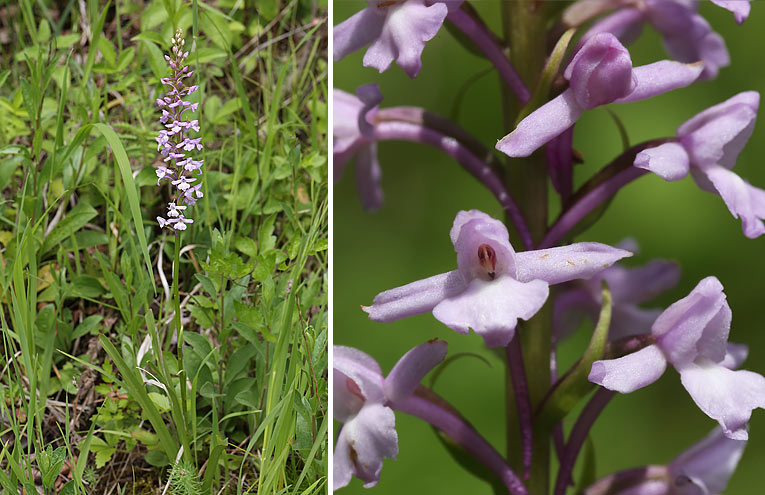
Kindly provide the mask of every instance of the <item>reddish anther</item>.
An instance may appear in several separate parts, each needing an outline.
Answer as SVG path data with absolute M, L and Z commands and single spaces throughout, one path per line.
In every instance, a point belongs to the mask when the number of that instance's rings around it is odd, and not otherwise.
M 497 259 L 495 250 L 488 244 L 481 244 L 478 249 L 478 255 L 479 261 L 481 265 L 487 272 L 489 276 L 492 281 L 495 277 Z

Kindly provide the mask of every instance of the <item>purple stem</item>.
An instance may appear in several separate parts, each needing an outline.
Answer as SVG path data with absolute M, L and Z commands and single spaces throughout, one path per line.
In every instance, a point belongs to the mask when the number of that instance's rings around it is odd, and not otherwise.
M 503 51 L 484 25 L 462 9 L 455 9 L 448 14 L 447 18 L 468 37 L 473 41 L 495 67 L 502 78 L 514 93 L 520 102 L 524 104 L 529 100 L 530 94 L 524 83 Z
M 507 361 L 515 396 L 521 433 L 521 445 L 524 475 L 524 479 L 528 480 L 530 476 L 533 452 L 533 429 L 531 403 L 529 393 L 519 334 L 516 330 L 516 334 L 506 348 Z
M 616 392 L 600 387 L 595 393 L 584 408 L 570 434 L 568 442 L 565 449 L 556 481 L 554 495 L 565 495 L 566 489 L 570 479 L 579 453 L 583 444 L 587 437 L 592 426 L 602 411 Z
M 549 230 L 537 249 L 541 249 L 553 247 L 559 243 L 583 218 L 617 193 L 622 187 L 648 172 L 647 170 L 638 168 L 632 165 L 637 154 L 642 151 L 674 140 L 674 138 L 663 138 L 645 142 L 632 147 L 623 153 L 594 177 L 577 192 L 573 204 L 567 209 L 563 213 Z
M 511 495 L 524 495 L 528 493 L 526 487 L 508 465 L 503 458 L 479 433 L 460 416 L 428 400 L 413 394 L 405 400 L 391 404 L 393 408 L 422 419 L 445 433 L 499 477 Z
M 560 421 L 554 428 L 552 433 L 553 435 L 553 441 L 559 464 L 562 459 L 565 446 L 565 440 L 563 426 Z M 554 383 L 558 380 L 557 352 L 554 346 L 551 352 L 551 360 L 550 364 L 551 372 L 551 382 Z
M 546 145 L 545 149 L 548 172 L 552 183 L 555 189 L 559 194 L 563 204 L 566 204 L 573 192 L 573 149 L 572 149 L 574 129 L 574 124 L 558 136 L 554 138 Z
M 407 122 L 393 121 L 381 122 L 375 126 L 373 140 L 402 140 L 427 144 L 439 149 L 451 156 L 484 185 L 495 196 L 510 218 L 527 250 L 533 249 L 533 241 L 524 217 L 517 205 L 499 178 L 490 167 L 454 138 L 425 127 Z

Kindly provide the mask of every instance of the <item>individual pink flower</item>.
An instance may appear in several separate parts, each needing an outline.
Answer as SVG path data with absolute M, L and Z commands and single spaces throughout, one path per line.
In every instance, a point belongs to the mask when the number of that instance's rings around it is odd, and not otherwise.
M 592 366 L 588 380 L 611 390 L 628 393 L 653 383 L 663 374 L 668 362 L 680 373 L 682 383 L 700 409 L 710 417 L 718 421 L 727 437 L 743 441 L 748 438 L 746 425 L 754 408 L 765 408 L 765 378 L 759 374 L 744 370 L 734 371 L 727 366 L 735 367 L 740 363 L 736 356 L 729 355 L 728 337 L 732 315 L 721 284 L 716 277 L 707 277 L 700 282 L 688 296 L 674 303 L 657 318 L 651 329 L 655 343 L 617 359 L 596 361 Z
M 597 243 L 578 243 L 561 247 L 516 253 L 510 243 L 507 229 L 503 223 L 478 210 L 460 211 L 455 219 L 450 236 L 456 252 L 458 269 L 380 293 L 375 297 L 371 306 L 363 307 L 372 320 L 387 322 L 431 311 L 438 320 L 459 333 L 467 334 L 470 328 L 483 337 L 487 346 L 505 346 L 512 340 L 518 318 L 528 320 L 540 309 L 547 299 L 550 285 L 580 278 L 590 278 L 620 259 L 631 255 L 630 252 Z
M 732 171 L 738 156 L 752 134 L 759 103 L 759 93 L 748 90 L 702 112 L 677 128 L 677 141 L 644 150 L 636 156 L 634 166 L 654 172 L 667 181 L 674 181 L 685 177 L 690 172 L 699 187 L 707 191 L 719 194 L 734 217 L 741 218 L 743 231 L 748 238 L 755 238 L 765 233 L 765 191 L 751 185 Z
M 433 340 L 409 350 L 397 363 L 388 375 L 384 378 L 378 363 L 366 353 L 350 347 L 333 346 L 333 414 L 335 419 L 344 423 L 339 433 L 333 455 L 333 490 L 346 486 L 353 475 L 364 481 L 364 487 L 373 487 L 379 480 L 384 457 L 395 458 L 398 451 L 398 438 L 395 428 L 395 414 L 388 404 L 403 400 L 412 395 L 423 377 L 447 355 L 447 344 L 442 341 Z
M 368 210 L 375 210 L 382 206 L 383 196 L 381 185 L 381 171 L 377 155 L 377 142 L 372 138 L 373 130 L 372 121 L 382 98 L 376 83 L 358 87 L 355 96 L 338 89 L 334 89 L 333 128 L 333 145 L 334 181 L 338 180 L 351 159 L 355 154 L 356 167 L 355 171 L 358 191 L 363 207 Z
M 726 437 L 720 428 L 716 428 L 707 437 L 678 456 L 665 466 L 649 466 L 640 472 L 635 470 L 610 475 L 584 490 L 584 495 L 590 495 L 594 493 L 603 493 L 602 486 L 624 486 L 625 488 L 608 492 L 617 495 L 719 495 L 726 489 L 729 479 L 735 470 L 746 446 L 746 440 L 736 440 Z
M 373 67 L 382 72 L 388 69 L 394 60 L 412 78 L 417 75 L 421 67 L 420 57 L 426 43 L 436 35 L 444 21 L 450 9 L 459 7 L 463 0 L 444 0 L 431 2 L 424 0 L 367 0 L 369 6 L 333 28 L 333 59 L 338 62 L 347 55 L 369 45 L 362 64 L 366 67 Z
M 521 121 L 514 131 L 504 137 L 497 143 L 496 148 L 511 157 L 522 157 L 527 156 L 572 126 L 585 111 L 610 103 L 626 103 L 646 99 L 679 88 L 687 86 L 697 79 L 703 70 L 703 64 L 693 64 L 689 65 L 667 60 L 633 68 L 629 53 L 611 33 L 599 33 L 588 40 L 576 54 L 565 70 L 563 75 L 569 82 L 569 88 L 555 98 L 533 112 Z

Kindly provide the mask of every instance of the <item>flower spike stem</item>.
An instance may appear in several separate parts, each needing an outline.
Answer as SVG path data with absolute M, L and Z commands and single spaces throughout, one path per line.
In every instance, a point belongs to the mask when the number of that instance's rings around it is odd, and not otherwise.
M 463 9 L 456 9 L 448 14 L 447 18 L 468 37 L 472 40 L 475 44 L 486 56 L 495 67 L 506 84 L 513 92 L 522 105 L 530 99 L 530 93 L 510 61 L 483 24 L 479 22 Z
M 649 172 L 633 166 L 636 155 L 643 150 L 661 145 L 672 140 L 664 138 L 645 142 L 628 149 L 607 166 L 579 190 L 585 193 L 578 193 L 575 202 L 560 216 L 547 233 L 538 248 L 543 249 L 555 246 L 587 215 L 613 196 L 623 187 L 629 183 Z M 609 177 L 602 181 L 601 176 Z
M 599 388 L 592 397 L 585 407 L 572 430 L 563 455 L 555 486 L 554 495 L 565 495 L 567 486 L 570 479 L 580 450 L 589 433 L 590 429 L 602 411 L 616 393 L 604 388 Z
M 533 430 L 531 406 L 526 375 L 524 365 L 519 333 L 517 333 L 506 348 L 508 368 L 513 386 L 521 433 L 521 444 L 524 479 L 528 479 L 530 476 L 533 448 Z
M 499 477 L 511 495 L 527 495 L 528 492 L 524 484 L 507 464 L 501 455 L 471 426 L 457 414 L 439 406 L 433 402 L 416 395 L 413 395 L 402 401 L 391 404 L 392 408 L 414 416 L 423 420 L 442 431 L 454 440 Z
M 406 122 L 382 122 L 375 126 L 375 140 L 401 140 L 428 144 L 450 155 L 485 186 L 495 196 L 510 218 L 521 239 L 524 246 L 527 250 L 533 248 L 533 242 L 526 221 L 517 205 L 501 181 L 487 164 L 476 156 L 456 139 L 422 126 Z
M 173 270 L 173 283 L 172 292 L 174 300 L 174 310 L 175 308 L 174 323 L 176 328 L 177 344 L 177 351 L 181 400 L 181 413 L 183 424 L 179 427 L 187 428 L 187 408 L 186 377 L 183 362 L 183 332 L 181 320 L 179 288 L 180 250 L 180 240 L 181 234 L 175 231 L 175 240 Z M 184 445 L 184 452 L 190 452 L 189 445 Z M 188 436 L 182 435 L 183 439 Z

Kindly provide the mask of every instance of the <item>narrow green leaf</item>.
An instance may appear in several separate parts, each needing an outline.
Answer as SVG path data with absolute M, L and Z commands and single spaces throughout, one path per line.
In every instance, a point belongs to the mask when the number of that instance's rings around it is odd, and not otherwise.
M 62 242 L 62 241 L 71 236 L 97 215 L 97 211 L 89 204 L 81 202 L 69 211 L 65 216 L 53 229 L 45 239 L 41 251 L 45 253 Z
M 101 335 L 99 340 L 103 348 L 115 364 L 122 378 L 122 383 L 128 391 L 131 397 L 137 401 L 160 439 L 160 444 L 167 455 L 168 459 L 175 459 L 179 448 L 177 443 L 145 389 L 142 380 L 138 371 L 130 368 L 123 359 L 120 353 L 106 336 Z

